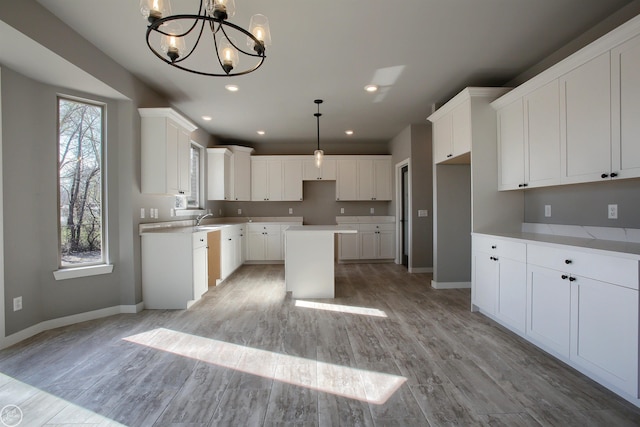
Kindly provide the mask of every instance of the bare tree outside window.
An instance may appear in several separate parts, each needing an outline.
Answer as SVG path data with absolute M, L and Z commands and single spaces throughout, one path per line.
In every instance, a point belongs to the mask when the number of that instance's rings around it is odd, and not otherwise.
M 59 180 L 60 258 L 62 267 L 104 263 L 102 231 L 103 227 L 102 178 L 103 121 L 103 106 L 62 98 L 58 99 L 58 143 L 59 155 L 58 168 Z

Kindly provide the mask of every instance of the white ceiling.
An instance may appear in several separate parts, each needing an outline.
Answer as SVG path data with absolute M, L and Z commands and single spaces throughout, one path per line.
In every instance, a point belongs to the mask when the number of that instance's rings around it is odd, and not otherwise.
M 232 78 L 204 77 L 180 71 L 163 63 L 148 50 L 145 40 L 146 22 L 140 14 L 138 0 L 37 0 L 44 6 L 96 46 L 148 84 L 169 97 L 173 104 L 210 133 L 226 138 L 246 141 L 311 142 L 316 140 L 315 99 L 322 98 L 321 139 L 327 141 L 389 141 L 409 124 L 424 122 L 434 103 L 442 103 L 466 86 L 502 85 L 625 5 L 629 0 L 272 0 L 236 0 L 237 14 L 230 21 L 247 28 L 251 14 L 262 13 L 269 17 L 273 43 L 267 50 L 267 58 L 261 69 L 249 75 Z M 199 0 L 172 0 L 173 13 L 196 13 Z M 383 84 L 382 93 L 368 94 L 362 88 L 371 82 Z M 228 83 L 238 84 L 240 91 L 232 94 L 223 88 Z M 349 138 L 343 133 L 352 128 L 356 133 Z M 208 114 L 214 119 L 208 123 L 200 118 Z M 263 137 L 255 133 L 260 129 L 267 131 Z

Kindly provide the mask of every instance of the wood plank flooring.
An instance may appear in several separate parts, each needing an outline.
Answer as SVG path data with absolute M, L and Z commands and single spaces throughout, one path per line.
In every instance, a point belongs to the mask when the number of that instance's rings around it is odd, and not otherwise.
M 469 311 L 471 293 L 467 290 L 432 290 L 429 274 L 408 274 L 403 267 L 391 264 L 349 264 L 336 266 L 337 299 L 315 301 L 315 308 L 298 305 L 284 290 L 284 266 L 245 265 L 218 288 L 211 288 L 202 301 L 187 311 L 145 311 L 139 314 L 114 316 L 45 332 L 0 352 L 0 407 L 11 404 L 21 407 L 24 426 L 295 426 L 540 426 L 640 426 L 640 410 L 481 315 Z

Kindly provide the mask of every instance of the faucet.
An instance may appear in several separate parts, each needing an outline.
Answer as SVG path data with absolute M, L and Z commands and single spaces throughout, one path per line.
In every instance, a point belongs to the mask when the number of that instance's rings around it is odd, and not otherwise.
M 213 214 L 211 213 L 205 213 L 207 214 L 199 215 L 197 216 L 195 225 L 196 227 L 200 226 L 202 220 L 208 217 L 213 217 Z

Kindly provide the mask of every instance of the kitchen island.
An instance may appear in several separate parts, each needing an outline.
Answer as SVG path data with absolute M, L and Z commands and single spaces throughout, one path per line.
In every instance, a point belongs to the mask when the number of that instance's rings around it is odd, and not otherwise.
M 335 298 L 335 277 L 334 273 L 335 251 L 335 235 L 343 233 L 354 233 L 358 231 L 345 226 L 333 225 L 304 225 L 289 227 L 285 233 L 285 276 L 286 292 L 292 292 L 292 298 Z

